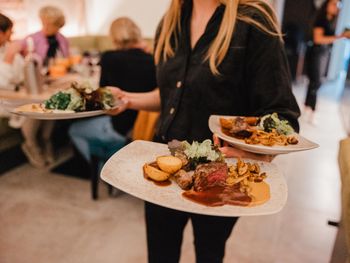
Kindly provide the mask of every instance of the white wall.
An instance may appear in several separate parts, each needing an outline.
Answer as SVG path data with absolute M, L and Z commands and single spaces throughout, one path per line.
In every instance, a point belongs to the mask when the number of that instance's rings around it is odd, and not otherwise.
M 85 4 L 86 6 L 86 25 L 88 34 L 108 34 L 110 23 L 116 18 L 122 16 L 127 16 L 134 20 L 140 27 L 144 36 L 147 37 L 153 38 L 157 25 L 168 6 L 170 2 L 169 0 L 86 0 Z

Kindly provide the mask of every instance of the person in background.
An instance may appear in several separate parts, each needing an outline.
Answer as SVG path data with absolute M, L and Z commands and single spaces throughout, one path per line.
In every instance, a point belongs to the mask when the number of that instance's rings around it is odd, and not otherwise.
M 33 39 L 34 51 L 42 60 L 43 65 L 47 66 L 49 64 L 50 60 L 56 57 L 69 57 L 69 44 L 67 39 L 59 31 L 65 24 L 65 18 L 63 12 L 58 8 L 54 6 L 43 6 L 39 11 L 39 16 L 42 24 L 42 28 L 41 30 L 26 37 L 23 42 L 23 47 L 26 51 L 27 47 L 27 38 L 29 37 Z
M 341 1 L 337 0 L 326 0 L 320 8 L 316 16 L 313 27 L 313 45 L 309 49 L 307 73 L 309 79 L 309 83 L 304 104 L 305 105 L 304 116 L 305 120 L 312 124 L 316 124 L 315 114 L 317 98 L 317 93 L 322 83 L 322 78 L 326 72 L 332 44 L 337 40 L 346 36 L 345 34 L 335 35 L 336 24 L 341 4 Z
M 25 55 L 27 48 L 27 37 L 33 38 L 34 52 L 41 60 L 42 65 L 47 67 L 50 61 L 56 57 L 69 57 L 69 47 L 68 40 L 58 31 L 65 25 L 65 18 L 63 13 L 59 8 L 52 6 L 45 6 L 40 9 L 39 14 L 42 24 L 42 28 L 40 31 L 30 35 L 25 38 L 22 43 Z M 36 167 L 41 168 L 53 163 L 55 159 L 51 137 L 54 126 L 54 121 L 26 119 L 22 126 L 22 131 L 25 141 L 22 145 L 22 149 L 25 154 L 32 165 Z
M 290 76 L 281 34 L 273 8 L 264 0 L 171 0 L 169 8 L 162 20 L 156 38 L 155 59 L 157 66 L 157 81 L 159 89 L 144 93 L 134 93 L 115 88 L 111 89 L 115 97 L 122 99 L 125 103 L 123 107 L 112 110 L 110 114 L 118 114 L 125 109 L 147 110 L 152 111 L 161 110 L 159 124 L 154 141 L 166 143 L 174 139 L 200 142 L 213 137 L 208 125 L 208 120 L 211 114 L 238 116 L 262 116 L 276 111 L 281 118 L 287 119 L 297 132 L 299 128 L 298 119 L 300 112 L 295 98 L 292 93 Z M 179 263 L 184 228 L 190 219 L 192 223 L 197 263 L 218 263 L 223 261 L 226 243 L 238 218 L 230 217 L 208 216 L 174 210 L 145 202 L 145 213 L 149 263 Z M 228 157 L 238 157 L 271 160 L 266 156 L 249 153 L 230 147 L 221 147 L 220 150 Z
M 102 54 L 100 61 L 101 70 L 100 83 L 100 87 L 113 86 L 121 87 L 125 90 L 132 92 L 146 92 L 154 89 L 156 85 L 155 67 L 153 57 L 145 51 L 147 46 L 142 38 L 141 31 L 137 25 L 130 19 L 126 17 L 122 17 L 113 21 L 110 27 L 110 36 L 115 46 L 114 50 L 107 51 Z M 72 141 L 78 150 L 88 162 L 92 155 L 96 155 L 102 160 L 106 160 L 116 151 L 125 145 L 132 129 L 138 112 L 134 110 L 128 110 L 119 115 L 112 118 L 108 116 L 97 117 L 79 121 L 72 124 L 69 129 L 69 134 Z
M 24 62 L 22 56 L 19 54 L 21 50 L 21 46 L 20 42 L 16 41 L 11 41 L 12 30 L 13 26 L 13 22 L 6 16 L 0 13 L 0 88 L 14 90 L 16 86 L 20 84 L 23 80 L 23 70 Z

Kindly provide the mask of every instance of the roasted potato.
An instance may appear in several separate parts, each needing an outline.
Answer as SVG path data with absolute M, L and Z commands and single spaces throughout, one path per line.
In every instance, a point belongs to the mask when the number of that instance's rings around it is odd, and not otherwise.
M 163 171 L 170 174 L 173 174 L 180 170 L 182 167 L 182 162 L 180 158 L 174 156 L 168 155 L 170 156 L 163 156 L 157 157 L 156 161 L 159 168 Z
M 232 129 L 232 128 L 234 124 L 234 119 L 232 118 L 221 118 L 219 119 L 220 121 L 221 127 L 225 129 L 230 129 L 228 130 Z
M 170 174 L 160 170 L 155 167 L 152 166 L 148 164 L 145 164 L 143 167 L 143 168 L 145 175 L 152 179 L 152 180 L 157 181 L 165 181 L 169 179 L 170 175 Z
M 244 121 L 250 125 L 255 126 L 258 124 L 259 118 L 257 117 L 244 117 Z

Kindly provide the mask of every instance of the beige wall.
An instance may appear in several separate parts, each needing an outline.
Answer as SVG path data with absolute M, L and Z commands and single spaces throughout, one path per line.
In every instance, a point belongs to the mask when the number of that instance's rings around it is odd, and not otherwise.
M 76 35 L 85 33 L 84 22 L 84 0 L 11 0 L 1 4 L 0 7 L 1 12 L 10 17 L 14 22 L 14 38 L 20 38 L 37 31 L 41 29 L 41 24 L 38 15 L 38 10 L 45 5 L 53 5 L 62 9 L 66 17 L 66 24 L 61 31 L 68 36 Z
M 20 38 L 25 36 L 30 33 L 40 30 L 41 26 L 38 16 L 38 10 L 45 5 L 54 5 L 62 9 L 66 17 L 66 24 L 62 29 L 62 33 L 68 36 L 72 36 L 88 34 L 107 34 L 112 20 L 120 16 L 130 16 L 140 26 L 145 37 L 153 37 L 157 25 L 168 6 L 169 0 L 12 0 L 0 5 L 0 11 L 8 15 L 11 19 L 15 21 L 14 38 Z
M 120 16 L 129 16 L 139 25 L 145 37 L 153 37 L 159 21 L 167 8 L 170 1 L 168 0 L 86 0 L 87 26 L 87 32 L 91 34 L 108 33 L 110 23 L 114 19 Z M 89 19 L 90 17 L 94 19 Z
M 278 18 L 280 23 L 282 22 L 283 13 L 284 9 L 285 0 L 268 0 L 266 1 L 270 3 L 271 4 L 272 4 L 276 11 L 277 15 Z

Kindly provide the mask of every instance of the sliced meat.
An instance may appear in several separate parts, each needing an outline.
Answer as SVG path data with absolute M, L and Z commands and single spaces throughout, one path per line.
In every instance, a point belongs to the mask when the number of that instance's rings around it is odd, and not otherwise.
M 198 165 L 194 173 L 194 190 L 197 191 L 203 191 L 214 186 L 223 185 L 225 185 L 226 180 L 228 172 L 228 167 L 226 163 L 216 162 L 212 162 L 210 163 Z
M 186 172 L 185 170 L 181 169 L 174 175 L 174 178 L 177 184 L 184 190 L 189 190 L 193 185 L 193 179 L 194 171 L 190 171 Z
M 237 117 L 234 122 L 232 128 L 230 129 L 230 133 L 239 138 L 247 138 L 251 136 L 252 134 L 251 130 L 250 132 L 251 127 L 245 120 L 245 119 L 241 117 Z
M 238 118 L 235 118 L 233 125 L 230 131 L 230 132 L 234 133 L 244 130 L 246 130 L 251 127 L 250 126 L 245 120 L 245 119 L 241 117 L 236 117 Z

